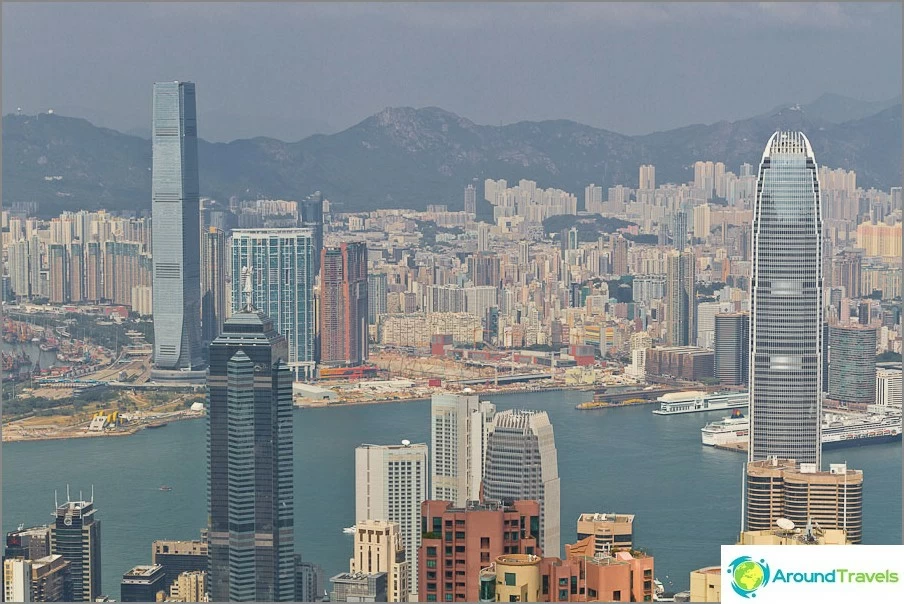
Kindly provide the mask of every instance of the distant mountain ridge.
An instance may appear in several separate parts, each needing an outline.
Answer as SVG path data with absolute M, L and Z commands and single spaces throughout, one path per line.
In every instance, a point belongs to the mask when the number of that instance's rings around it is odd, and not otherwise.
M 319 189 L 343 211 L 369 210 L 384 207 L 423 208 L 430 203 L 446 203 L 453 209 L 461 209 L 463 187 L 473 179 L 504 178 L 513 183 L 522 178 L 536 180 L 541 186 L 563 188 L 582 197 L 586 184 L 637 186 L 639 164 L 655 164 L 657 183 L 692 181 L 695 160 L 723 161 L 734 172 L 743 161 L 757 165 L 768 137 L 777 129 L 799 129 L 809 136 L 819 164 L 856 170 L 861 186 L 885 189 L 901 185 L 901 103 L 871 115 L 837 124 L 794 106 L 744 120 L 697 125 L 641 136 L 628 136 L 564 120 L 514 123 L 500 127 L 481 125 L 439 108 L 388 108 L 343 131 L 330 135 L 315 135 L 294 143 L 261 137 L 224 143 L 199 142 L 201 193 L 220 200 L 270 198 L 298 199 Z M 83 119 L 43 113 L 37 116 L 13 115 L 3 116 L 3 203 L 38 201 L 41 215 L 53 215 L 64 209 L 146 209 L 150 207 L 151 141 L 96 126 Z M 198 127 L 203 134 L 203 114 Z

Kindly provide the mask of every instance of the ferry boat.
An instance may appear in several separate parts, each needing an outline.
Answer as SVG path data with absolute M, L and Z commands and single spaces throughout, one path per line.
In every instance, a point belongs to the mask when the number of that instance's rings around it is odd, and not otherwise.
M 726 392 L 708 393 L 700 391 L 688 391 L 684 392 L 666 394 L 656 399 L 660 404 L 660 408 L 652 411 L 658 415 L 667 415 L 704 412 L 748 407 L 750 394 L 746 391 L 738 392 Z
M 842 414 L 826 413 L 823 419 L 822 434 L 822 444 L 824 449 L 828 449 L 888 442 L 901 439 L 902 435 L 902 416 L 900 411 L 890 409 L 882 413 L 856 414 Z M 708 446 L 737 444 L 748 441 L 749 435 L 749 419 L 740 415 L 734 415 L 708 424 L 701 429 L 701 439 L 703 444 Z
M 342 529 L 343 534 L 354 534 L 356 530 L 356 526 L 350 526 L 352 527 L 347 527 Z
M 174 488 L 168 485 L 161 485 L 159 488 L 160 491 L 172 491 L 173 489 Z
M 747 441 L 749 434 L 749 418 L 745 417 L 738 408 L 730 416 L 725 417 L 720 421 L 709 423 L 701 429 L 702 444 L 709 446 L 723 445 Z

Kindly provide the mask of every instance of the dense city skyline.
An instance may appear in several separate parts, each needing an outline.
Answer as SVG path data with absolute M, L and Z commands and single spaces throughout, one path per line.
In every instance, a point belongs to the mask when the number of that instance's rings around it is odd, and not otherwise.
M 841 546 L 835 556 L 863 559 L 870 545 L 899 544 L 904 270 L 904 193 L 887 161 L 899 158 L 900 98 L 889 109 L 831 98 L 834 108 L 788 108 L 708 144 L 653 135 L 648 143 L 563 122 L 515 125 L 528 135 L 500 145 L 498 133 L 439 110 L 385 110 L 356 131 L 292 146 L 265 139 L 210 146 L 202 107 L 243 109 L 243 87 L 260 75 L 233 70 L 232 97 L 212 86 L 162 76 L 143 93 L 152 106 L 150 154 L 138 151 L 147 142 L 106 130 L 107 145 L 71 145 L 99 129 L 52 113 L 9 116 L 21 155 L 13 166 L 43 192 L 6 194 L 0 216 L 4 426 L 4 507 L 3 594 L 4 601 L 206 601 L 458 602 L 715 601 L 751 597 L 770 580 L 768 563 L 739 554 L 756 545 Z M 377 38 L 403 27 L 396 44 L 438 31 L 458 34 L 459 52 L 438 58 L 444 39 L 406 64 L 438 69 L 484 48 L 462 44 L 489 24 L 551 36 L 615 23 L 618 30 L 602 44 L 679 27 L 704 32 L 651 69 L 667 35 L 630 56 L 636 99 L 655 77 L 677 89 L 714 90 L 684 55 L 699 45 L 720 58 L 705 75 L 722 85 L 710 100 L 740 110 L 724 77 L 770 72 L 759 88 L 786 95 L 829 80 L 852 54 L 831 43 L 814 70 L 769 70 L 769 58 L 824 44 L 824 36 L 880 31 L 901 9 L 822 4 L 819 21 L 799 5 L 658 4 L 425 6 L 262 5 L 254 19 L 287 16 L 256 51 L 265 54 L 294 19 L 370 26 Z M 122 36 L 134 14 L 168 25 L 154 42 L 161 51 L 133 71 L 147 75 L 197 41 L 178 34 L 207 14 L 209 30 L 228 37 L 235 23 L 254 28 L 249 6 L 176 4 L 120 8 Z M 583 63 L 534 58 L 538 43 L 519 62 L 548 75 L 531 100 L 510 85 L 508 115 L 543 110 L 547 93 Z M 24 148 L 76 123 L 52 160 Z M 259 114 L 278 121 L 280 93 L 260 96 Z M 462 99 L 454 69 L 432 93 Z M 348 78 L 387 49 L 379 44 L 342 71 Z M 331 52 L 340 65 L 368 42 L 364 36 Z M 748 31 L 763 26 L 775 43 L 748 49 Z M 128 204 L 148 170 L 150 206 Z M 410 68 L 399 90 L 415 99 L 423 83 Z M 72 35 L 80 35 L 79 15 L 97 14 L 97 4 L 70 10 Z M 198 183 L 214 172 L 230 184 L 207 194 Z M 648 108 L 639 101 L 618 119 L 627 127 Z M 594 95 L 589 82 L 580 103 L 557 103 L 556 111 L 576 111 Z M 358 83 L 370 103 L 384 90 L 363 77 Z M 587 36 L 562 52 L 582 59 Z M 329 114 L 342 117 L 359 105 L 338 102 Z M 84 100 L 102 111 L 118 94 Z M 330 87 L 311 77 L 306 88 L 330 96 Z M 832 124 L 829 112 L 866 119 Z M 225 149 L 255 149 L 243 162 Z M 759 62 L 739 69 L 733 53 Z M 851 82 L 871 75 L 864 67 L 849 73 Z M 96 165 L 112 175 L 90 183 Z M 357 165 L 334 161 L 359 152 Z M 289 69 L 281 92 L 294 89 Z

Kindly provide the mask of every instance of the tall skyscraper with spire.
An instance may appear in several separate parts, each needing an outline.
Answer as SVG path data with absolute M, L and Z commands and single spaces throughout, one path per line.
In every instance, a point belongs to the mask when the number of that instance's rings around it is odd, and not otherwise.
M 291 601 L 295 600 L 292 373 L 287 363 L 288 349 L 286 338 L 278 333 L 269 317 L 254 309 L 251 300 L 251 273 L 246 270 L 244 275 L 246 304 L 228 319 L 220 336 L 211 344 L 208 386 L 208 475 L 210 590 L 213 601 Z
M 155 82 L 153 96 L 153 118 L 152 193 L 154 364 L 161 377 L 188 377 L 187 372 L 203 369 L 201 342 L 200 223 L 195 86 L 193 82 Z
M 753 251 L 750 326 L 750 436 L 749 461 L 756 461 L 774 457 L 821 465 L 821 426 L 823 309 L 822 226 L 821 200 L 815 158 L 808 139 L 801 132 L 775 132 L 767 144 L 759 170 L 753 222 Z

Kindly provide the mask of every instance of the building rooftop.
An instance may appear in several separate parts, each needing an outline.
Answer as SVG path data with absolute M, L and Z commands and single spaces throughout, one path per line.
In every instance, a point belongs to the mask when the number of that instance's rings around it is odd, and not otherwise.
M 579 522 L 627 522 L 632 523 L 636 515 L 630 514 L 604 513 L 582 513 L 579 517 Z
M 123 578 L 146 578 L 151 577 L 163 569 L 162 565 L 156 564 L 158 565 L 137 565 L 125 573 L 124 572 Z

